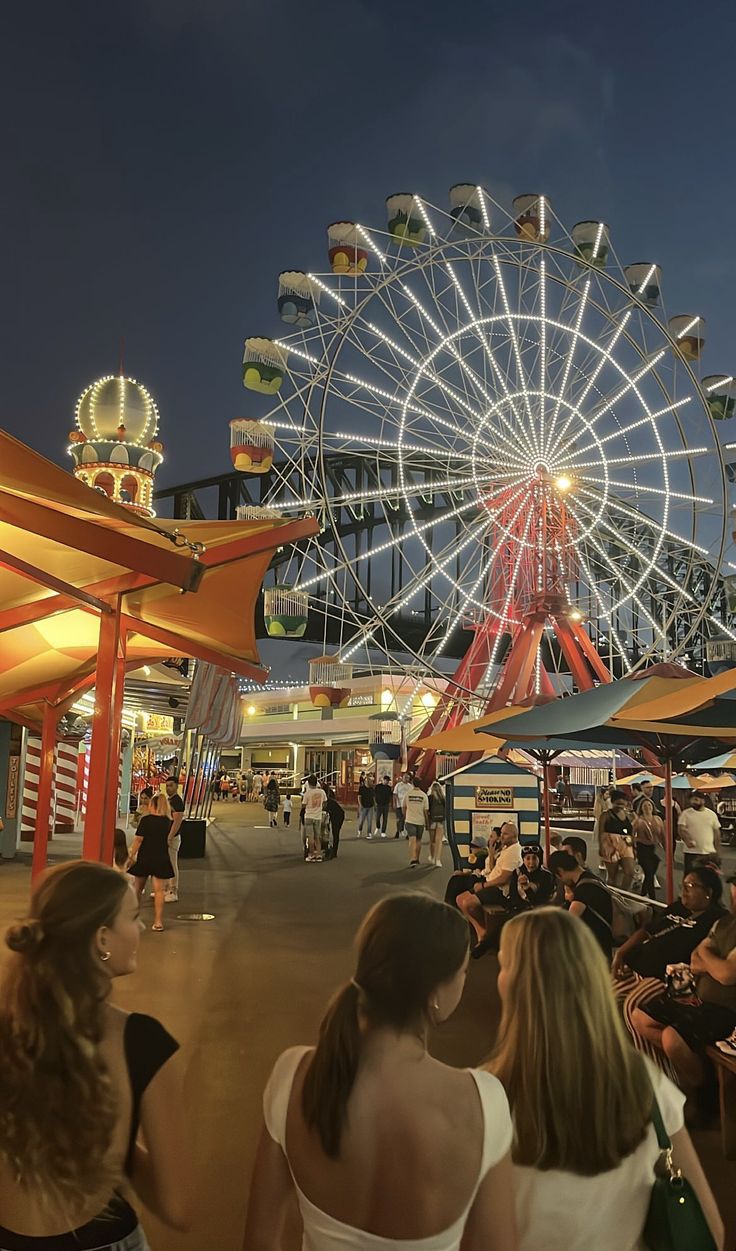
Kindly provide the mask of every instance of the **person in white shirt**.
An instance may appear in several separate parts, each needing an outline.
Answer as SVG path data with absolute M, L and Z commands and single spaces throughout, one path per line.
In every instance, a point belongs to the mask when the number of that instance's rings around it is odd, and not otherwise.
M 371 909 L 358 934 L 356 971 L 333 998 L 321 1024 L 317 1047 L 291 1047 L 277 1059 L 263 1097 L 263 1124 L 252 1181 L 242 1251 L 262 1251 L 284 1245 L 284 1226 L 293 1207 L 299 1205 L 304 1245 L 312 1251 L 494 1251 L 517 1251 L 513 1204 L 510 1200 L 512 1127 L 506 1097 L 498 1079 L 481 1070 L 453 1068 L 436 1060 L 427 1050 L 429 1028 L 448 1019 L 460 1000 L 468 966 L 468 930 L 458 912 L 420 891 L 390 895 Z
M 322 861 L 321 845 L 321 837 L 324 805 L 327 799 L 326 792 L 319 786 L 317 776 L 313 774 L 308 777 L 304 795 L 304 819 L 306 836 L 309 842 L 309 849 L 306 858 L 308 862 Z
M 501 903 L 508 896 L 509 886 L 513 873 L 522 865 L 522 853 L 516 825 L 506 821 L 501 828 L 500 835 L 501 849 L 491 864 L 490 855 L 484 870 L 484 880 L 475 884 L 472 891 L 468 891 L 458 897 L 457 905 L 467 918 L 478 937 L 479 943 L 483 943 L 487 936 L 484 907 Z
M 686 848 L 684 856 L 686 874 L 697 858 L 704 855 L 720 855 L 720 825 L 717 815 L 705 805 L 704 794 L 695 791 L 690 798 L 690 807 L 681 813 L 678 820 L 678 833 Z
M 503 1011 L 496 1047 L 487 1068 L 501 1080 L 509 1100 L 514 1128 L 512 1154 L 519 1251 L 641 1251 L 659 1150 L 653 1119 L 655 1101 L 672 1145 L 673 1162 L 693 1187 L 718 1249 L 722 1251 L 724 1232 L 717 1206 L 683 1121 L 684 1095 L 658 1067 L 631 1048 L 615 1005 L 608 967 L 591 931 L 575 916 L 559 908 L 539 908 L 509 920 L 501 933 L 498 986 Z
M 406 773 L 402 773 L 393 789 L 393 797 L 396 819 L 396 829 L 394 838 L 398 839 L 404 831 L 404 813 L 403 806 L 406 795 L 413 786 Z
M 426 794 L 416 782 L 409 787 L 404 797 L 403 804 L 403 811 L 406 831 L 409 839 L 410 867 L 419 866 L 422 841 L 425 830 L 429 830 L 429 802 Z

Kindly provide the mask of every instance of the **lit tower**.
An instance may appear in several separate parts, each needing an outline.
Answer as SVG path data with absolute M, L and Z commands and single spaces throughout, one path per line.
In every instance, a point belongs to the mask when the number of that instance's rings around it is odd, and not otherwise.
M 153 398 L 143 385 L 121 374 L 100 378 L 85 389 L 78 401 L 75 414 L 76 428 L 70 433 L 68 450 L 74 461 L 74 473 L 77 478 L 146 517 L 155 515 L 152 503 L 154 473 L 163 460 L 163 444 L 157 440 L 159 414 Z

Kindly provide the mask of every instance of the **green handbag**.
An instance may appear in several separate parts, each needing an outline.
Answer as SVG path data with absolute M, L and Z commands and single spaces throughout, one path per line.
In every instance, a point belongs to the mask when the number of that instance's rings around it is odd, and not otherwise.
M 674 1167 L 672 1157 L 672 1145 L 664 1125 L 655 1095 L 652 1119 L 661 1153 L 657 1166 L 643 1237 L 645 1245 L 650 1251 L 717 1251 L 716 1245 L 695 1192 L 680 1170 Z

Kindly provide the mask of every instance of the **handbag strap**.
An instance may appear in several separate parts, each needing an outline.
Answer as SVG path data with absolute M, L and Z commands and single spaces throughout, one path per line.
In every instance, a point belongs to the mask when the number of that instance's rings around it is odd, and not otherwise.
M 656 1095 L 653 1090 L 652 1122 L 656 1133 L 658 1143 L 660 1150 L 665 1152 L 671 1150 L 671 1142 L 664 1124 Z

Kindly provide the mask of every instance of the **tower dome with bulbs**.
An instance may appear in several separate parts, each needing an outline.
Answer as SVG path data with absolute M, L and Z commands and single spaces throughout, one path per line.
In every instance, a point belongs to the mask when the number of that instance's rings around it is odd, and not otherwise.
M 76 405 L 76 428 L 70 433 L 68 450 L 73 459 L 75 477 L 146 517 L 155 515 L 152 505 L 154 475 L 163 458 L 163 444 L 157 439 L 159 416 L 157 406 L 147 389 L 136 380 L 121 374 L 100 378 L 85 389 Z

